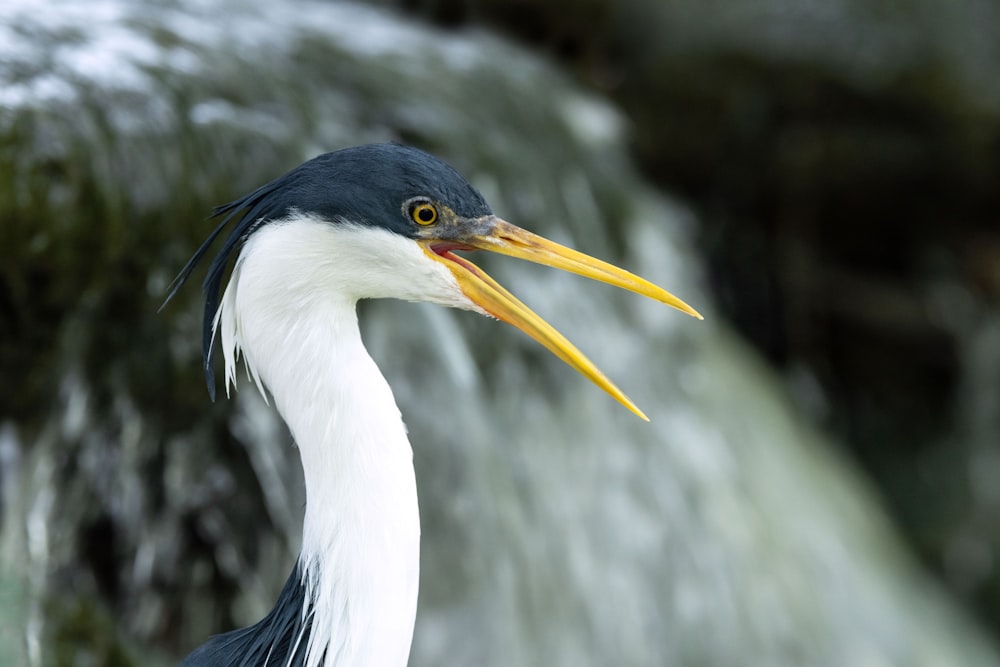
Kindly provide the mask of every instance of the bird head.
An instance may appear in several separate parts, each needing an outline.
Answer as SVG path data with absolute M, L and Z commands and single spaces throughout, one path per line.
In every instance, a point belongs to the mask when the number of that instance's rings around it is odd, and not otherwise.
M 647 296 L 700 319 L 699 313 L 669 292 L 618 267 L 533 234 L 496 216 L 481 194 L 448 164 L 420 150 L 397 144 L 377 144 L 346 149 L 318 156 L 245 196 L 214 210 L 223 219 L 178 275 L 166 300 L 171 299 L 216 239 L 231 223 L 233 227 L 211 265 L 203 285 L 206 295 L 203 347 L 207 384 L 214 400 L 215 391 L 212 348 L 222 280 L 232 257 L 267 227 L 298 220 L 327 228 L 352 246 L 353 298 L 395 297 L 415 301 L 426 301 L 485 313 L 520 329 L 638 415 L 647 419 L 631 400 L 588 359 L 575 345 L 459 252 L 485 250 L 561 269 Z

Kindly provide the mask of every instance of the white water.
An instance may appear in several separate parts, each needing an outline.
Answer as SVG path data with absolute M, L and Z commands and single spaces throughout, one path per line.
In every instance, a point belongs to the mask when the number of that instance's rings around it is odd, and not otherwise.
M 502 258 L 482 259 L 494 275 L 588 353 L 653 419 L 646 425 L 510 327 L 467 313 L 381 301 L 360 310 L 367 343 L 393 388 L 414 445 L 423 524 L 422 580 L 412 664 L 545 665 L 996 665 L 992 651 L 913 569 L 871 493 L 820 436 L 791 412 L 782 389 L 751 353 L 722 326 L 700 288 L 699 263 L 686 241 L 687 213 L 647 191 L 623 158 L 622 121 L 610 107 L 579 92 L 541 62 L 481 34 L 452 35 L 409 25 L 366 8 L 326 3 L 181 2 L 157 10 L 135 3 L 5 2 L 0 8 L 0 124 L 46 109 L 46 124 L 24 141 L 24 153 L 69 160 L 123 200 L 122 225 L 151 210 L 173 245 L 194 225 L 207 234 L 209 224 L 170 218 L 178 198 L 236 195 L 319 151 L 405 133 L 450 158 L 480 186 L 500 214 L 523 226 L 625 266 L 667 287 L 707 315 L 704 323 L 582 279 Z M 177 605 L 191 643 L 204 631 L 213 603 L 198 586 L 205 564 L 181 549 L 179 516 L 194 512 L 220 574 L 242 583 L 236 614 L 249 623 L 269 607 L 291 565 L 303 508 L 297 457 L 273 414 L 244 381 L 232 407 L 231 431 L 246 448 L 254 478 L 240 479 L 235 462 L 214 451 L 207 398 L 188 430 L 161 434 L 153 405 L 118 389 L 109 408 L 91 400 L 104 379 L 83 377 L 74 350 L 76 319 L 66 318 L 60 388 L 43 409 L 49 425 L 5 432 L 5 461 L 18 460 L 15 501 L 4 506 L 5 575 L 27 583 L 30 612 L 19 629 L 37 664 L 47 646 L 41 600 L 66 593 L 55 573 L 89 577 L 73 544 L 84 520 L 105 512 L 117 523 L 122 574 L 116 626 L 139 643 L 158 636 L 164 606 Z M 182 374 L 199 377 L 196 288 L 158 325 Z M 148 277 L 150 312 L 181 257 L 171 245 Z M 128 374 L 151 341 L 129 350 L 104 350 L 110 368 Z M 73 224 L 73 192 L 53 188 L 50 216 Z M 122 142 L 108 147 L 93 119 L 108 120 Z M 606 230 L 617 224 L 629 238 L 619 255 Z M 153 582 L 166 580 L 191 596 L 178 602 Z M 72 477 L 61 473 L 70 455 L 82 461 Z M 149 465 L 150 452 L 162 452 L 162 469 Z M 151 501 L 158 483 L 163 486 L 163 506 Z M 163 48 L 152 27 L 173 36 Z M 164 81 L 189 95 L 179 103 Z

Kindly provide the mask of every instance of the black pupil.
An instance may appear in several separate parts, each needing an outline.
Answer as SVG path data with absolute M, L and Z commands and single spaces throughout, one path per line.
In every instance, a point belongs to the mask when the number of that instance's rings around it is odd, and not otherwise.
M 420 221 L 427 223 L 433 221 L 435 215 L 433 209 L 429 206 L 425 206 L 418 207 L 417 212 L 417 216 Z

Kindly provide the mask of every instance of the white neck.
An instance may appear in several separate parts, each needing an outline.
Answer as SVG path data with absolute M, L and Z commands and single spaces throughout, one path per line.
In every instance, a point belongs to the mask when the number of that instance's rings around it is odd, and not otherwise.
M 411 450 L 404 425 L 389 386 L 362 344 L 355 309 L 357 297 L 344 287 L 359 268 L 331 247 L 330 224 L 299 221 L 273 224 L 254 233 L 245 246 L 224 297 L 217 324 L 221 331 L 228 378 L 232 378 L 240 348 L 254 378 L 268 387 L 300 450 L 307 497 L 300 559 L 313 615 L 306 664 L 311 667 L 342 665 L 406 665 L 412 636 L 419 578 L 419 517 Z

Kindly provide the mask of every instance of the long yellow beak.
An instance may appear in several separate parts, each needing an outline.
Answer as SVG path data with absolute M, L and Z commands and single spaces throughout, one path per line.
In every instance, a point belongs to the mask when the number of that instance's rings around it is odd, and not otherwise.
M 580 351 L 561 334 L 473 263 L 454 254 L 453 250 L 482 249 L 561 269 L 655 299 L 699 319 L 701 315 L 687 304 L 667 291 L 625 270 L 551 241 L 497 218 L 476 221 L 478 234 L 450 234 L 448 239 L 420 239 L 426 253 L 432 258 L 443 263 L 451 270 L 464 294 L 487 313 L 522 330 L 566 363 L 588 378 L 641 418 L 648 421 L 648 417 Z

